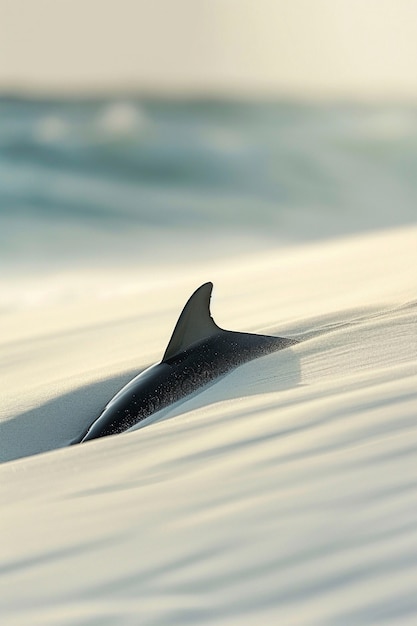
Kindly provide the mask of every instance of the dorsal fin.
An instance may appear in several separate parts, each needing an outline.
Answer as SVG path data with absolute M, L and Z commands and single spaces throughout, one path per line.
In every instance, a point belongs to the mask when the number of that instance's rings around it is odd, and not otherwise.
M 177 322 L 163 357 L 162 362 L 166 361 L 187 349 L 191 344 L 219 333 L 221 330 L 215 323 L 210 314 L 210 299 L 213 286 L 212 282 L 207 282 L 198 288 L 191 296 L 187 302 Z

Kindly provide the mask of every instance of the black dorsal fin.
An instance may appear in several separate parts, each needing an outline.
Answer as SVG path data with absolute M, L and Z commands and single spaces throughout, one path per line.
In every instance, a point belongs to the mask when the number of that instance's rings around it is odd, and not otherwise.
M 192 295 L 187 302 L 177 322 L 163 357 L 162 362 L 166 361 L 184 351 L 191 345 L 198 341 L 205 339 L 221 332 L 221 330 L 216 324 L 212 318 L 210 312 L 210 299 L 213 286 L 212 282 L 207 282 L 198 288 Z

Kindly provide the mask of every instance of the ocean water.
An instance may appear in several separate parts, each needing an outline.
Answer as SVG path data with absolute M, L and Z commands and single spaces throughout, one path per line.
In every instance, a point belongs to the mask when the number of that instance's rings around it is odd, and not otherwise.
M 5 271 L 48 272 L 76 266 L 113 266 L 118 263 L 153 264 L 171 257 L 187 262 L 297 243 L 408 224 L 416 220 L 417 192 L 417 109 L 412 106 L 273 103 L 134 99 L 60 100 L 32 100 L 6 98 L 0 99 L 0 262 Z

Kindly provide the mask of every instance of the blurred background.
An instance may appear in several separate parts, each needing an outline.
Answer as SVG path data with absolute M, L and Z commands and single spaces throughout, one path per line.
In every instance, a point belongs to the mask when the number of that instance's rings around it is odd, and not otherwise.
M 0 250 L 2 270 L 6 276 L 57 274 L 80 268 L 148 267 L 169 262 L 193 263 L 361 232 L 403 226 L 417 221 L 417 2 L 413 0 L 57 0 L 0 0 Z

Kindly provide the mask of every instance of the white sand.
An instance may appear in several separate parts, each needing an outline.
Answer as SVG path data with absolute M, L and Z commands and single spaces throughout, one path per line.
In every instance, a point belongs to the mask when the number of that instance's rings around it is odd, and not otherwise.
M 1 507 L 0 620 L 6 625 L 219 624 L 417 624 L 417 298 L 417 228 L 400 230 L 189 267 L 169 263 L 156 267 L 30 279 L 10 277 L 3 291 L 1 354 L 2 388 L 0 435 L 0 479 Z M 199 394 L 151 418 L 133 432 L 68 448 L 67 444 L 94 419 L 104 404 L 133 374 L 160 358 L 181 308 L 194 288 L 207 280 L 214 281 L 213 316 L 225 328 L 303 337 L 298 346 L 243 365 Z

